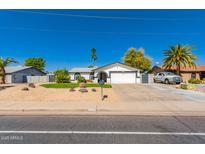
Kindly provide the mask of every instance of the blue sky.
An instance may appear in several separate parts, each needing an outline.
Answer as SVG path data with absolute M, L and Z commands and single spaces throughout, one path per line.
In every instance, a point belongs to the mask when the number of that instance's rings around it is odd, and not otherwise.
M 78 67 L 86 66 L 91 64 L 90 51 L 93 47 L 97 49 L 97 65 L 99 66 L 121 60 L 126 50 L 131 47 L 139 48 L 142 47 L 145 49 L 145 54 L 153 58 L 153 65 L 157 62 L 162 62 L 163 56 L 163 50 L 167 49 L 170 45 L 174 45 L 178 43 L 183 44 L 188 44 L 193 45 L 196 50 L 192 51 L 199 57 L 197 64 L 205 64 L 205 10 L 0 10 L 0 56 L 5 57 L 12 57 L 16 59 L 22 64 L 24 59 L 30 57 L 42 57 L 46 59 L 47 63 L 46 69 L 52 71 L 56 69 Z

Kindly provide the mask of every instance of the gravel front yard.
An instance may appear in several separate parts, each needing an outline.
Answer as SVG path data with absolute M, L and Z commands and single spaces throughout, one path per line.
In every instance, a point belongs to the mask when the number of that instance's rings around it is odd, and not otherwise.
M 13 87 L 7 88 L 0 91 L 0 100 L 1 102 L 8 101 L 36 101 L 38 102 L 55 101 L 59 102 L 60 101 L 72 102 L 76 101 L 87 102 L 101 102 L 100 97 L 101 99 L 101 95 L 100 88 L 94 88 L 98 91 L 94 92 L 91 89 L 93 88 L 87 88 L 88 92 L 87 93 L 83 93 L 79 92 L 79 88 L 75 88 L 76 91 L 72 92 L 68 91 L 70 90 L 66 88 L 59 89 L 55 88 L 46 88 L 37 85 L 36 88 L 29 88 L 29 91 L 24 91 L 20 90 L 28 85 L 24 84 L 18 84 L 20 85 L 16 85 Z M 108 95 L 108 98 L 105 99 L 106 102 L 114 102 L 118 99 L 117 98 L 112 88 L 103 88 L 104 94 L 104 95 Z

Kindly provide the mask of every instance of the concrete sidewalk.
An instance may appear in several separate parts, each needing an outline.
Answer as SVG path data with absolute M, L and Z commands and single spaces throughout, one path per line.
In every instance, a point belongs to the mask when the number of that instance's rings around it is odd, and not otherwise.
M 205 103 L 195 103 L 188 101 L 183 101 L 179 102 L 173 101 L 154 101 L 150 102 L 146 101 L 142 101 L 138 102 L 122 102 L 108 103 L 102 102 L 103 103 L 86 102 L 0 102 L 0 115 L 159 115 L 163 116 L 168 115 L 172 116 L 176 115 L 185 116 L 205 116 Z

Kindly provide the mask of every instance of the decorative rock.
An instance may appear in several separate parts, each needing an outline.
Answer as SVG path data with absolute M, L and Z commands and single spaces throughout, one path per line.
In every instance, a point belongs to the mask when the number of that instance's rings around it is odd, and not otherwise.
M 176 89 L 179 89 L 181 86 L 182 85 L 176 85 Z
M 83 93 L 89 92 L 88 91 L 88 90 L 84 88 L 78 90 Z
M 32 88 L 35 88 L 36 87 L 34 83 L 29 83 L 28 86 Z
M 85 88 L 86 87 L 86 83 L 80 83 L 80 88 Z
M 5 87 L 3 86 L 1 86 L 0 89 L 1 90 L 5 89 Z
M 93 92 L 94 92 L 98 91 L 94 88 L 90 90 Z
M 27 87 L 25 87 L 20 90 L 24 91 L 28 91 L 30 89 Z
M 77 91 L 73 88 L 70 88 L 69 91 L 72 92 Z

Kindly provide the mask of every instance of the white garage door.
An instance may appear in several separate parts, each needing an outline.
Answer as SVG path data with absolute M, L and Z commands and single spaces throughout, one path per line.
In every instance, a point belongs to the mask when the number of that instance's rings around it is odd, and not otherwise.
M 111 83 L 136 83 L 136 73 L 134 72 L 111 72 Z

